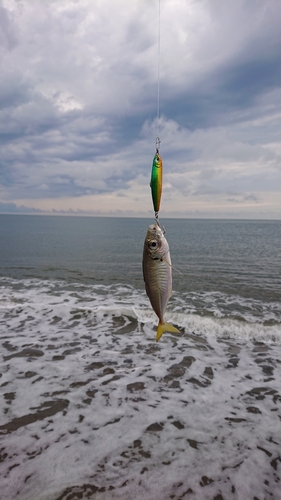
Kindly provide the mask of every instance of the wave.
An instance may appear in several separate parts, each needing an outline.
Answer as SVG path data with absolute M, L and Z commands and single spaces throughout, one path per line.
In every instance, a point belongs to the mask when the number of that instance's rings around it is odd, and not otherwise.
M 108 330 L 114 334 L 129 334 L 139 329 L 143 328 L 145 334 L 150 335 L 157 325 L 158 320 L 149 303 L 144 291 L 138 290 L 129 285 L 82 285 L 77 283 L 71 284 L 62 281 L 40 280 L 34 279 L 16 280 L 9 278 L 3 278 L 0 283 L 2 294 L 2 300 L 0 308 L 3 317 L 2 324 L 13 321 L 14 328 L 24 328 L 24 324 L 31 328 L 37 328 L 38 323 L 47 324 L 53 328 L 69 328 L 74 324 L 79 326 L 85 332 L 89 329 L 96 328 Z M 214 336 L 218 338 L 230 338 L 240 340 L 254 340 L 264 342 L 274 342 L 281 343 L 280 303 L 263 303 L 255 299 L 230 296 L 220 293 L 206 293 L 188 294 L 174 294 L 169 304 L 164 318 L 179 328 L 183 335 L 194 334 L 205 337 Z

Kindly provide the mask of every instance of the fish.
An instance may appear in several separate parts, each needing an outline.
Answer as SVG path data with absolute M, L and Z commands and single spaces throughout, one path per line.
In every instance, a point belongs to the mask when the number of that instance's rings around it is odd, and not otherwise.
M 158 342 L 164 332 L 169 332 L 180 333 L 178 329 L 164 321 L 164 315 L 168 301 L 172 293 L 172 268 L 169 245 L 158 222 L 149 225 L 144 244 L 142 266 L 146 292 L 149 298 L 151 305 L 159 320 L 156 335 L 156 341 Z
M 162 192 L 162 159 L 158 152 L 159 151 L 157 151 L 153 159 L 151 175 L 151 180 L 150 185 L 153 203 L 155 213 L 158 213 L 160 209 L 160 205 Z

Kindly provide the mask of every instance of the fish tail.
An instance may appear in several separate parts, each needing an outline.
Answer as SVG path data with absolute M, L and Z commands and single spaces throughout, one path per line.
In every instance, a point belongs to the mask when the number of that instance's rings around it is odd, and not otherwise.
M 159 322 L 156 335 L 156 341 L 158 342 L 164 332 L 168 332 L 179 333 L 181 332 L 176 328 L 170 324 L 166 322 L 167 323 L 161 323 Z

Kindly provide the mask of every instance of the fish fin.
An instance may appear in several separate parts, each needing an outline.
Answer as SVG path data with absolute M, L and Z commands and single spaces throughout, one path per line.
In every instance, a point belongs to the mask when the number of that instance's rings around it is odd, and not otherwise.
M 169 323 L 161 323 L 159 322 L 156 335 L 156 341 L 158 342 L 164 332 L 167 332 L 180 333 L 180 331 Z

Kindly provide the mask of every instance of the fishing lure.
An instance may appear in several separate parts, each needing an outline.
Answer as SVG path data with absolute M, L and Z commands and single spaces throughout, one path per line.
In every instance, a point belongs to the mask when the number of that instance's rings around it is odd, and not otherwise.
M 151 180 L 150 184 L 153 203 L 155 214 L 158 214 L 160 208 L 160 204 L 162 191 L 162 159 L 157 149 L 154 157 L 152 165 Z

